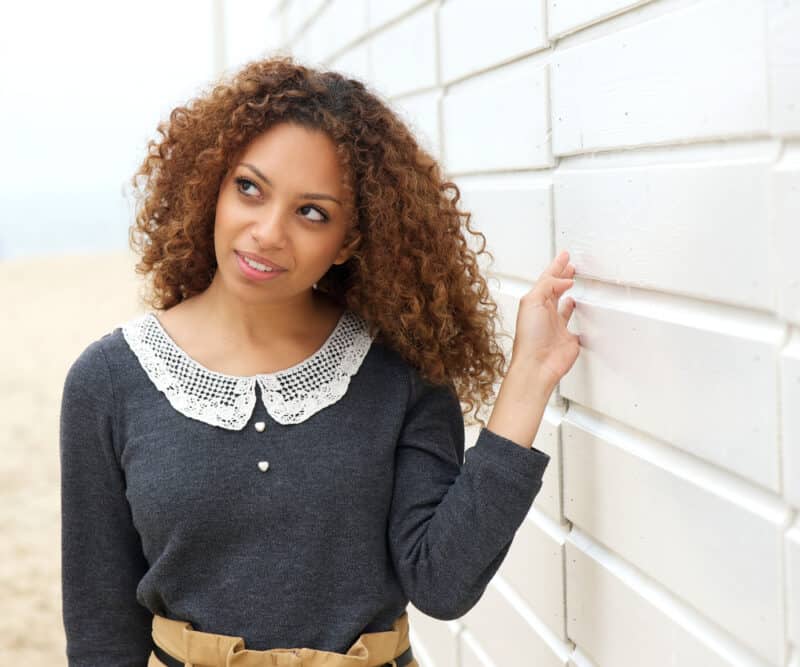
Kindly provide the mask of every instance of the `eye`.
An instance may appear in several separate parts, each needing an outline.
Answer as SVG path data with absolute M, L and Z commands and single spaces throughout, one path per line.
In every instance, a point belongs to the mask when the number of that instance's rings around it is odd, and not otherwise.
M 329 217 L 323 209 L 310 205 L 304 205 L 297 210 L 309 209 L 318 213 L 322 217 L 317 219 L 309 218 L 310 221 L 317 224 L 323 224 L 328 222 Z M 237 177 L 235 181 L 238 187 L 238 190 L 248 198 L 252 198 L 252 196 L 242 191 L 244 186 L 253 186 L 257 191 L 257 186 L 251 180 L 244 177 Z
M 240 186 L 243 185 L 243 184 L 247 185 L 251 185 L 254 187 L 256 187 L 254 183 L 248 179 L 243 177 L 239 177 L 235 179 L 236 184 Z M 242 187 L 238 188 L 240 192 L 242 191 Z
M 320 209 L 314 206 L 308 205 L 304 205 L 297 210 L 310 209 L 320 214 L 323 217 L 320 219 L 309 219 L 313 222 L 318 223 L 326 223 L 328 220 L 328 216 Z

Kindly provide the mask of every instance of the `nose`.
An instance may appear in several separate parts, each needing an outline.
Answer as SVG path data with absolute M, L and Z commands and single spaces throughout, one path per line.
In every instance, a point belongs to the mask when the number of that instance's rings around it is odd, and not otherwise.
M 281 247 L 285 244 L 286 230 L 286 217 L 287 215 L 280 206 L 273 206 L 264 211 L 251 225 L 251 235 L 258 242 L 261 247 Z

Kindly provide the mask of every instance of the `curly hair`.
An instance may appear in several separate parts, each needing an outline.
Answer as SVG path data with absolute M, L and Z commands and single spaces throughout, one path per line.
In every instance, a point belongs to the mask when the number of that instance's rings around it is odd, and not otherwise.
M 509 335 L 496 329 L 498 308 L 479 269 L 478 255 L 485 253 L 494 261 L 483 234 L 470 228 L 470 213 L 459 210 L 460 191 L 456 184 L 444 178 L 436 160 L 420 146 L 409 128 L 381 97 L 359 80 L 301 65 L 291 55 L 281 54 L 249 62 L 232 74 L 224 75 L 202 94 L 177 107 L 156 128 L 161 137 L 147 141 L 147 154 L 132 179 L 137 204 L 129 235 L 129 246 L 140 256 L 135 272 L 150 279 L 150 288 L 139 298 L 154 309 L 166 309 L 207 289 L 216 271 L 213 232 L 218 191 L 235 159 L 253 139 L 278 122 L 288 122 L 326 133 L 334 144 L 355 209 L 349 236 L 356 239 L 356 250 L 345 263 L 332 265 L 316 287 L 364 318 L 377 341 L 390 347 L 432 384 L 449 384 L 459 398 L 464 416 L 474 410 L 478 423 L 485 427 L 481 407 L 493 402 L 494 384 L 507 373 L 506 357 L 496 338 Z M 482 239 L 477 252 L 469 247 L 461 228 L 463 219 L 464 230 Z

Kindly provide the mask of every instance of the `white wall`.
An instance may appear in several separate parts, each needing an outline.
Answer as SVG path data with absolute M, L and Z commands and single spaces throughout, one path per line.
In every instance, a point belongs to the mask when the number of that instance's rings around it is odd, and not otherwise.
M 444 624 L 412 610 L 412 641 L 423 667 L 592 665 L 606 667 L 800 666 L 800 73 L 800 0 L 597 0 L 586 2 L 499 0 L 286 0 L 271 7 L 268 26 L 297 57 L 365 79 L 397 106 L 457 183 L 497 258 L 491 281 L 512 334 L 518 300 L 558 250 L 568 249 L 578 272 L 572 294 L 578 303 L 569 328 L 583 336 L 583 352 L 552 398 L 534 445 L 553 456 L 542 488 L 503 565 L 480 602 L 464 618 Z

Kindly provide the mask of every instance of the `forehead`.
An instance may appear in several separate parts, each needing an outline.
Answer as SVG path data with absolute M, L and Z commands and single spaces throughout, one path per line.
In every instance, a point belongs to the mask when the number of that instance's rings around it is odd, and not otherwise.
M 253 139 L 240 154 L 234 165 L 244 162 L 252 164 L 265 174 L 277 187 L 286 186 L 297 186 L 305 189 L 312 188 L 324 188 L 338 190 L 343 181 L 345 174 L 340 164 L 335 145 L 328 135 L 322 131 L 309 129 L 299 125 L 285 122 L 273 126 Z

